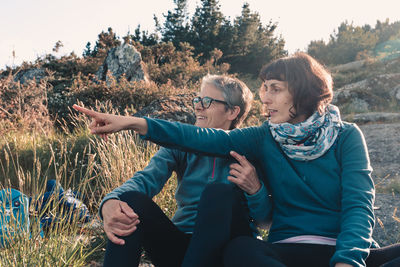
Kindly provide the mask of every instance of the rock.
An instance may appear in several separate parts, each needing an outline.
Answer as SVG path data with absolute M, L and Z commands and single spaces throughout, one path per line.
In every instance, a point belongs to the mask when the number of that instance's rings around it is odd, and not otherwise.
M 399 85 L 393 89 L 393 95 L 399 102 L 400 100 L 400 85 Z
M 195 122 L 195 118 L 194 111 L 192 107 L 192 98 L 196 95 L 193 93 L 191 94 L 185 94 L 173 96 L 152 101 L 150 104 L 135 114 L 133 116 L 145 116 L 173 121 L 177 121 L 185 123 L 194 124 Z
M 19 71 L 16 75 L 15 73 L 14 80 L 16 81 L 20 81 L 20 83 L 24 84 L 29 81 L 34 80 L 36 81 L 34 82 L 41 82 L 39 81 L 47 76 L 46 70 L 39 68 L 34 68 L 32 69 L 26 69 Z
M 334 97 L 332 103 L 339 106 L 341 110 L 348 113 L 357 112 L 364 112 L 379 111 L 385 108 L 396 106 L 400 103 L 400 73 L 394 73 L 390 74 L 382 74 L 373 76 L 370 78 L 354 83 L 346 85 L 334 91 Z
M 144 69 L 144 64 L 141 59 L 141 54 L 136 50 L 134 46 L 125 43 L 117 47 L 110 49 L 105 60 L 103 64 L 99 69 L 96 74 L 100 80 L 104 80 L 108 82 L 109 78 L 107 75 L 108 71 L 114 77 L 118 80 L 123 74 L 128 81 L 141 81 L 143 80 L 148 81 Z
M 357 70 L 365 66 L 365 60 L 358 60 L 360 61 L 356 61 L 340 65 L 336 66 L 330 69 L 333 71 L 342 71 Z
M 367 123 L 386 122 L 399 122 L 400 120 L 400 113 L 395 113 L 375 112 L 367 112 L 369 113 L 352 114 L 344 116 L 344 120 L 361 124 Z

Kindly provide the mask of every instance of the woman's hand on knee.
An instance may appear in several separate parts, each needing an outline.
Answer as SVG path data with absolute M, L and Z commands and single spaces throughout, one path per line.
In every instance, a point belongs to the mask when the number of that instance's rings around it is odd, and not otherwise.
M 125 241 L 117 236 L 127 236 L 133 233 L 136 229 L 138 223 L 140 223 L 138 215 L 134 212 L 132 208 L 125 202 L 115 199 L 110 199 L 103 204 L 101 212 L 103 217 L 104 225 L 104 230 L 106 234 L 110 241 L 116 244 L 120 245 L 124 245 Z
M 260 190 L 261 186 L 255 167 L 243 156 L 231 150 L 231 156 L 235 158 L 239 162 L 230 165 L 230 175 L 227 179 L 235 184 L 249 195 L 252 195 L 256 193 Z

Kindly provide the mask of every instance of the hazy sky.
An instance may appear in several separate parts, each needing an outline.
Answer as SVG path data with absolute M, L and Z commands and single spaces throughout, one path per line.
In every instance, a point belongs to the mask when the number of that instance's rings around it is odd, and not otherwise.
M 100 32 L 111 26 L 120 38 L 129 31 L 133 32 L 137 25 L 141 23 L 141 28 L 152 32 L 154 28 L 153 14 L 163 20 L 162 14 L 174 8 L 173 0 L 62 0 L 0 0 L 0 70 L 7 66 L 18 65 L 23 61 L 34 61 L 37 57 L 51 52 L 56 42 L 60 39 L 64 45 L 59 54 L 68 54 L 73 51 L 80 57 L 87 42 L 94 44 Z M 269 21 L 278 22 L 277 33 L 282 35 L 286 42 L 286 49 L 293 53 L 296 49 L 304 50 L 311 40 L 328 39 L 330 34 L 345 20 L 352 22 L 356 25 L 368 24 L 375 26 L 376 21 L 389 18 L 391 22 L 400 21 L 400 0 L 294 0 L 247 0 L 252 11 L 257 11 L 260 15 L 264 26 Z M 224 15 L 232 19 L 240 14 L 244 0 L 220 0 L 221 8 Z M 193 14 L 195 6 L 199 4 L 200 0 L 189 0 L 189 14 Z M 12 55 L 15 50 L 15 59 Z

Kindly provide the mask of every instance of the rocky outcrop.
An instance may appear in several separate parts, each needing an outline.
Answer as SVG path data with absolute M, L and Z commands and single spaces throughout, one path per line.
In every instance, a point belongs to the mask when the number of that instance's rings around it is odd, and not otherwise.
M 21 70 L 17 73 L 16 73 L 14 77 L 14 81 L 20 81 L 20 83 L 24 84 L 29 81 L 34 80 L 36 81 L 34 82 L 39 82 L 39 81 L 47 76 L 47 74 L 45 70 L 40 68 L 34 68 L 30 69 L 27 69 Z
M 394 107 L 400 105 L 400 73 L 393 73 L 389 74 L 384 74 L 376 75 L 361 81 L 343 86 L 335 91 L 332 103 L 339 106 L 343 110 L 349 113 L 353 112 L 357 113 L 362 112 L 380 111 L 385 108 Z
M 185 123 L 194 124 L 195 122 L 195 117 L 194 112 L 192 106 L 192 99 L 195 95 L 194 93 L 192 94 L 183 94 L 160 99 L 152 101 L 150 104 L 135 114 L 134 116 L 145 116 L 173 121 L 177 121 Z
M 333 71 L 351 71 L 360 69 L 365 66 L 365 60 L 361 60 L 357 61 L 351 62 L 344 64 L 335 66 L 330 69 Z
M 376 112 L 370 112 L 366 113 L 352 114 L 346 115 L 344 116 L 344 120 L 361 124 L 369 123 L 392 122 L 400 122 L 400 113 L 396 113 Z
M 120 46 L 110 49 L 105 60 L 103 64 L 99 69 L 96 74 L 100 80 L 104 80 L 108 82 L 109 78 L 108 73 L 118 80 L 123 74 L 128 81 L 138 81 L 147 80 L 144 68 L 144 63 L 142 62 L 141 55 L 132 45 L 125 43 Z

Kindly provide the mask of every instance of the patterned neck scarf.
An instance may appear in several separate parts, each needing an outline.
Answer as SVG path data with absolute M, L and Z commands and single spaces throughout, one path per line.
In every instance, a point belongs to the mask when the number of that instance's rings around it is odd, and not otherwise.
M 298 124 L 284 123 L 275 124 L 273 123 L 269 123 L 271 133 L 276 142 L 278 143 L 286 155 L 290 158 L 301 161 L 307 161 L 315 159 L 323 155 L 334 143 L 337 137 L 342 124 L 339 109 L 333 105 L 329 105 L 326 109 L 325 113 L 321 115 L 317 112 L 316 112 L 306 120 Z

